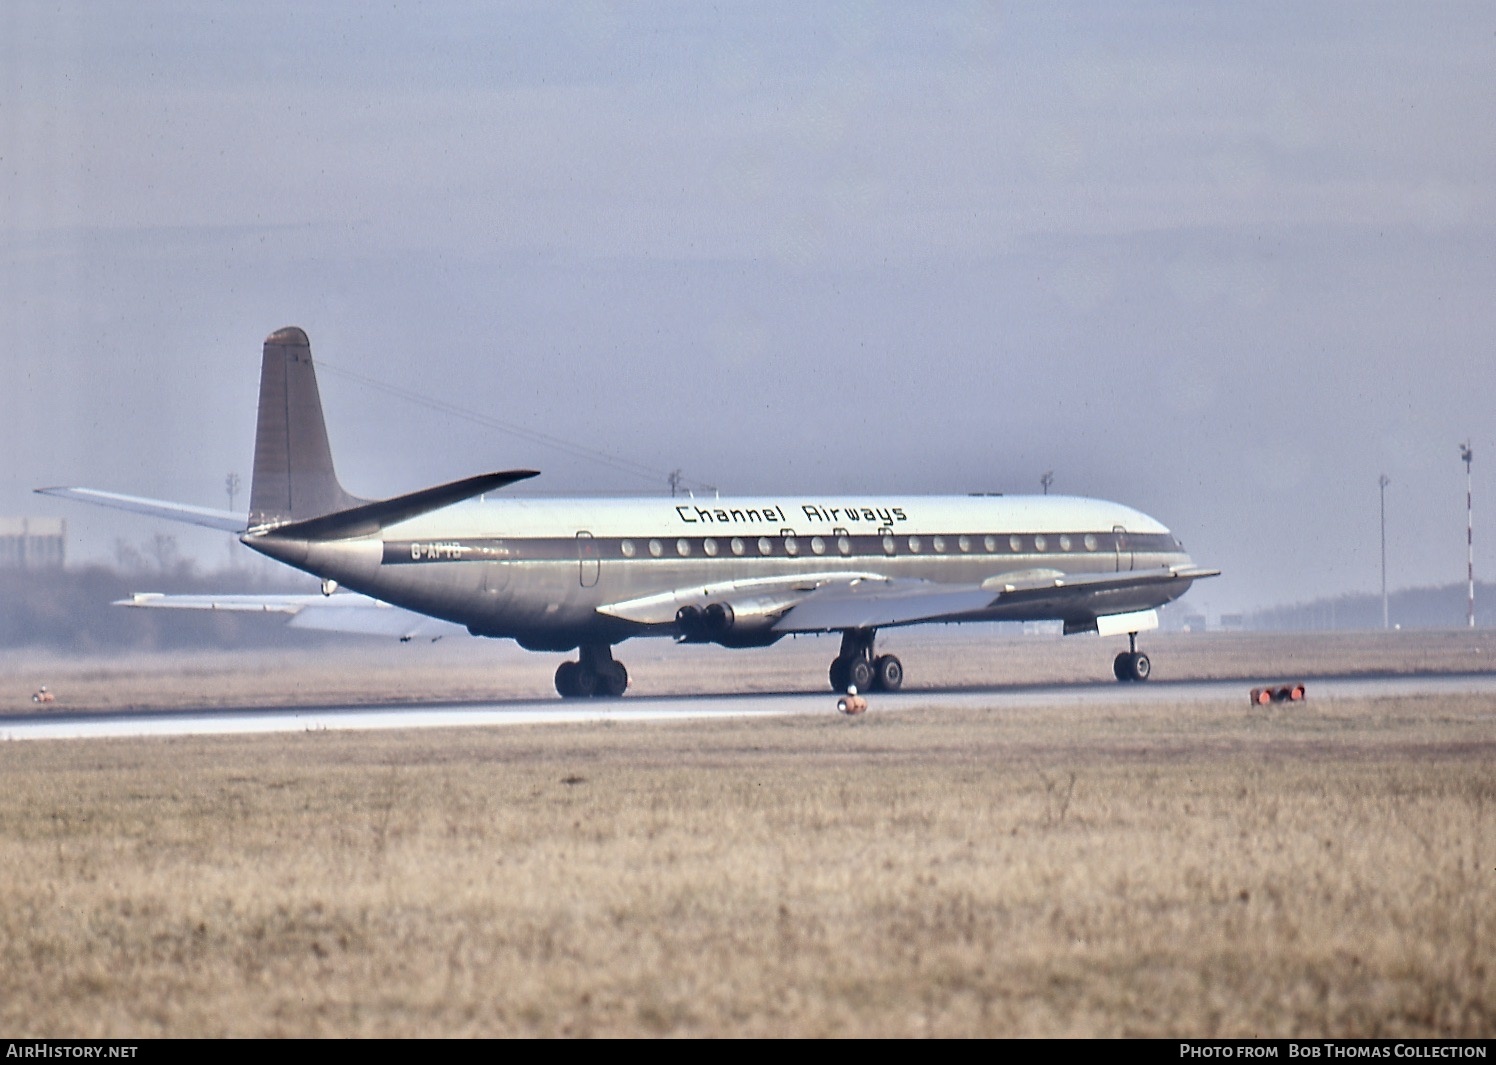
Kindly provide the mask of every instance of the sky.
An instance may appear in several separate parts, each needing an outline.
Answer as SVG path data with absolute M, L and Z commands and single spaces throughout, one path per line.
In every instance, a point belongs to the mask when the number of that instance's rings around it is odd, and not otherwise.
M 1473 444 L 1477 576 L 1496 568 L 1496 415 L 1496 8 L 1487 3 L 593 3 L 78 3 L 7 0 L 0 21 L 0 515 L 66 517 L 71 559 L 114 558 L 116 544 L 169 532 L 210 563 L 223 556 L 223 538 L 31 495 L 32 487 L 65 483 L 224 507 L 226 474 L 250 475 L 260 343 L 275 328 L 296 324 L 310 333 L 341 479 L 354 494 L 381 497 L 495 468 L 540 468 L 527 494 L 662 494 L 669 470 L 728 494 L 1034 492 L 1053 470 L 1053 491 L 1121 500 L 1159 518 L 1222 577 L 1194 588 L 1187 602 L 1211 615 L 1380 588 L 1379 477 L 1385 474 L 1388 583 L 1395 589 L 1464 579 L 1466 478 L 1458 444 Z

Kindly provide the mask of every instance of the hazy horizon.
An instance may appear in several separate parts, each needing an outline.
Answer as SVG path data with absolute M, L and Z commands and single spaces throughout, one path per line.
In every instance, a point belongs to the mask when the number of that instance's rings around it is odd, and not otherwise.
M 0 180 L 5 391 L 0 514 L 65 516 L 72 558 L 112 558 L 116 537 L 137 543 L 162 530 L 210 562 L 224 553 L 224 537 L 31 495 L 38 485 L 72 484 L 223 507 L 227 472 L 249 480 L 260 341 L 276 327 L 309 331 L 341 475 L 355 494 L 383 496 L 493 468 L 540 468 L 529 494 L 666 492 L 669 470 L 728 494 L 1034 492 L 1049 469 L 1055 492 L 1117 499 L 1159 518 L 1221 577 L 1191 590 L 1186 606 L 1213 615 L 1380 588 L 1379 475 L 1387 474 L 1388 582 L 1393 589 L 1450 583 L 1465 575 L 1465 474 L 1457 444 L 1474 443 L 1477 577 L 1496 534 L 1491 418 L 1496 148 L 1496 10 L 1482 4 L 1036 5 L 440 5 L 410 13 L 352 5 L 66 5 L 18 0 L 0 11 Z M 500 422 L 624 460 L 607 466 L 498 430 Z M 349 372 L 491 419 L 483 425 L 367 386 Z

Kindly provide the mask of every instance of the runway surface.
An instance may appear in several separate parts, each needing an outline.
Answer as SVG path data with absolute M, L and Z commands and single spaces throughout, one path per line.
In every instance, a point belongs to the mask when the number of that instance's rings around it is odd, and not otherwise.
M 334 706 L 315 708 L 144 711 L 115 713 L 48 713 L 0 719 L 0 740 L 29 740 L 278 733 L 331 730 L 361 730 L 548 725 L 593 722 L 640 722 L 835 714 L 836 696 L 829 692 L 640 697 L 582 702 L 548 700 L 379 707 Z M 1250 710 L 1248 691 L 1255 683 L 1243 680 L 1157 682 L 1121 685 L 1110 683 L 916 691 L 870 695 L 870 714 L 885 714 L 925 707 L 956 707 L 993 709 L 1132 704 L 1143 706 L 1186 702 Z M 1496 695 L 1496 673 L 1324 678 L 1307 681 L 1310 704 L 1321 700 L 1420 695 Z

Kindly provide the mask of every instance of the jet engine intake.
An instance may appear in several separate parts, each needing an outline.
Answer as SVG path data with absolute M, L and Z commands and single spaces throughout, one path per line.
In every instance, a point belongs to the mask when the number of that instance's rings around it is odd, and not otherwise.
M 677 610 L 676 623 L 682 642 L 712 642 L 733 648 L 767 646 L 777 641 L 782 634 L 773 631 L 773 624 L 796 600 L 798 596 L 761 595 L 749 597 L 735 606 L 725 601 L 715 600 L 702 605 L 688 604 Z
M 717 642 L 723 640 L 733 630 L 736 618 L 733 608 L 726 603 L 713 601 L 703 606 L 689 604 L 681 607 L 676 613 L 676 623 L 684 642 Z

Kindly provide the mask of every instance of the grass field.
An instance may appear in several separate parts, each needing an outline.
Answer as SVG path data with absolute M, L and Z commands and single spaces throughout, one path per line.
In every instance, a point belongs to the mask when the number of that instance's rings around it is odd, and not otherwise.
M 14 742 L 0 748 L 0 1027 L 17 1036 L 384 1035 L 817 1035 L 1496 1036 L 1496 707 L 1486 697 L 1315 698 L 1302 705 L 1237 708 L 1115 703 L 1099 708 L 941 709 L 842 717 L 170 740 Z M 233 706 L 269 691 L 352 691 L 387 700 L 394 672 L 298 661 L 259 663 L 108 665 L 99 690 L 120 706 L 214 694 Z M 1318 651 L 1328 672 L 1409 668 L 1377 638 L 1358 648 L 1329 639 Z M 1078 667 L 1037 646 L 1008 673 L 1023 681 Z M 1468 663 L 1478 640 L 1409 646 L 1405 659 Z M 759 679 L 791 689 L 801 667 L 824 672 L 825 641 L 791 652 L 785 674 Z M 1276 667 L 1248 642 L 1204 647 L 1198 660 Z M 953 673 L 976 668 L 962 647 L 899 651 Z M 1195 651 L 1180 637 L 1158 666 L 1186 674 Z M 1314 641 L 1295 637 L 1297 675 L 1314 676 Z M 425 684 L 477 685 L 478 662 Z M 553 658 L 513 684 L 547 686 Z M 671 684 L 665 665 L 640 687 Z M 704 685 L 699 669 L 673 683 Z

